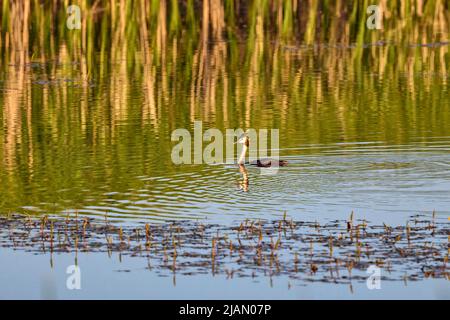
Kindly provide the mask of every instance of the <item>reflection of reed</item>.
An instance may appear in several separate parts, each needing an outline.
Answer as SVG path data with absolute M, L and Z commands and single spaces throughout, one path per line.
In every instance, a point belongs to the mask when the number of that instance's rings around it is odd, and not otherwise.
M 5 41 L 6 48 L 11 47 L 11 52 L 10 61 L 13 61 L 17 66 L 9 68 L 10 71 L 3 100 L 4 105 L 3 110 L 4 118 L 5 141 L 3 145 L 4 149 L 4 164 L 6 168 L 10 169 L 14 167 L 16 159 L 17 146 L 22 143 L 22 112 L 24 108 L 26 112 L 26 121 L 30 125 L 31 117 L 31 107 L 29 79 L 25 73 L 25 66 L 29 61 L 28 49 L 29 43 L 29 33 L 28 26 L 29 22 L 30 6 L 30 2 L 15 2 L 11 4 L 11 11 L 8 13 L 19 18 L 9 20 L 8 30 L 15 31 L 11 34 L 7 33 Z M 30 152 L 28 157 L 31 166 L 33 162 L 32 149 L 32 145 L 29 144 Z M 31 127 L 28 125 L 28 134 L 32 134 Z M 25 104 L 25 108 L 21 107 Z
M 43 6 L 37 1 L 1 1 L 0 22 L 0 101 L 3 117 L 0 133 L 4 167 L 10 170 L 25 162 L 31 172 L 37 163 L 44 163 L 57 172 L 58 163 L 67 161 L 51 145 L 59 146 L 59 150 L 86 148 L 85 152 L 96 157 L 97 164 L 112 175 L 108 162 L 115 156 L 119 166 L 127 164 L 127 157 L 119 156 L 131 152 L 128 140 L 147 149 L 135 157 L 150 153 L 155 159 L 166 151 L 151 146 L 153 137 L 168 136 L 166 131 L 179 127 L 188 127 L 193 120 L 201 119 L 213 123 L 218 127 L 261 127 L 300 132 L 302 142 L 315 143 L 372 139 L 401 143 L 409 138 L 408 132 L 421 131 L 448 136 L 450 113 L 443 106 L 449 105 L 449 97 L 442 88 L 447 86 L 450 60 L 448 40 L 449 20 L 449 3 L 443 0 L 399 2 L 383 0 L 380 4 L 384 11 L 383 30 L 371 32 L 365 28 L 366 8 L 362 2 L 334 2 L 266 0 L 260 1 L 189 0 L 184 2 L 170 1 L 100 1 L 81 1 L 83 30 L 68 30 L 65 26 L 65 3 L 54 1 Z M 140 126 L 120 127 L 131 116 Z M 42 80 L 48 84 L 35 86 L 33 80 Z M 104 151 L 111 146 L 116 148 L 114 153 Z M 379 40 L 392 41 L 395 45 L 387 45 Z M 422 105 L 429 111 L 418 114 Z M 29 62 L 38 63 L 38 68 L 32 68 Z M 21 185 L 17 176 L 14 184 Z M 72 82 L 57 81 L 66 78 Z

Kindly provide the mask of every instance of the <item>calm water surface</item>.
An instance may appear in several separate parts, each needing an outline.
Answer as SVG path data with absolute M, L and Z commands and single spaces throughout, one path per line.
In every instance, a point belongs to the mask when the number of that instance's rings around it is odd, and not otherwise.
M 1 212 L 51 213 L 63 214 L 77 210 L 87 216 L 107 215 L 127 220 L 205 219 L 226 222 L 244 217 L 268 218 L 286 211 L 299 217 L 322 219 L 347 216 L 352 209 L 369 220 L 402 222 L 413 213 L 436 210 L 439 215 L 449 215 L 450 177 L 450 99 L 448 93 L 448 73 L 442 69 L 404 73 L 394 66 L 392 71 L 381 75 L 374 65 L 354 67 L 351 60 L 354 49 L 319 48 L 319 52 L 302 48 L 286 50 L 284 46 L 266 43 L 273 56 L 262 56 L 267 64 L 241 71 L 233 65 L 212 66 L 202 80 L 184 77 L 180 65 L 186 63 L 182 49 L 173 54 L 176 64 L 169 63 L 171 72 L 135 75 L 121 69 L 129 60 L 100 61 L 96 68 L 99 74 L 88 81 L 84 81 L 81 62 L 69 60 L 62 51 L 58 61 L 31 61 L 24 65 L 8 64 L 0 82 L 3 109 L 1 187 Z M 260 175 L 258 168 L 249 168 L 249 191 L 244 192 L 238 187 L 242 177 L 237 168 L 229 165 L 174 165 L 169 154 L 175 143 L 170 141 L 171 131 L 179 127 L 192 130 L 193 120 L 203 120 L 203 128 L 280 129 L 280 156 L 291 164 L 273 176 Z M 375 53 L 392 50 L 407 55 L 416 49 L 392 45 L 376 48 Z M 447 54 L 448 47 L 420 49 L 427 54 Z M 363 56 L 372 54 L 374 49 L 363 49 Z M 112 68 L 103 75 L 97 69 Z M 210 44 L 212 50 L 223 44 Z M 142 62 L 141 68 L 153 68 Z M 238 49 L 245 54 L 245 46 Z
M 91 217 L 107 216 L 126 224 L 162 222 L 174 219 L 195 219 L 226 224 L 248 218 L 279 218 L 285 211 L 296 220 L 328 221 L 347 218 L 352 210 L 359 219 L 403 225 L 412 214 L 435 211 L 440 218 L 450 216 L 450 60 L 447 19 L 445 4 L 438 2 L 435 8 L 417 8 L 412 24 L 398 25 L 396 8 L 389 8 L 384 31 L 366 32 L 353 17 L 366 9 L 359 6 L 338 9 L 350 20 L 349 27 L 342 25 L 333 8 L 322 8 L 325 21 L 315 40 L 308 29 L 315 17 L 304 14 L 298 26 L 289 27 L 290 20 L 270 20 L 264 10 L 251 5 L 243 12 L 254 18 L 247 24 L 230 26 L 235 36 L 224 37 L 226 27 L 215 24 L 205 31 L 191 21 L 182 26 L 174 19 L 165 21 L 177 12 L 163 1 L 163 6 L 139 8 L 155 20 L 145 20 L 128 8 L 121 8 L 118 16 L 108 5 L 103 16 L 95 18 L 93 12 L 88 20 L 89 32 L 60 30 L 56 34 L 43 32 L 52 22 L 45 6 L 32 9 L 30 30 L 3 20 L 8 29 L 0 29 L 0 107 L 0 213 L 50 214 L 63 216 L 74 212 Z M 248 192 L 241 191 L 242 175 L 234 165 L 174 165 L 171 160 L 171 132 L 178 128 L 192 129 L 195 120 L 203 121 L 203 128 L 280 129 L 280 157 L 290 162 L 275 175 L 260 175 L 259 168 L 248 168 L 249 183 Z M 48 261 L 42 257 L 4 250 L 0 275 L 2 297 L 27 296 L 20 288 L 28 288 L 14 266 L 32 263 L 47 277 Z M 184 297 L 183 291 L 172 291 L 161 278 L 145 278 L 164 290 L 148 293 L 133 291 L 133 285 L 123 284 L 120 291 L 130 297 Z M 262 291 L 266 297 L 303 297 L 303 293 L 286 291 L 286 282 L 278 289 L 264 290 L 268 285 L 241 281 L 242 297 Z M 393 297 L 411 297 L 419 291 L 442 297 L 440 286 L 427 282 L 407 292 L 397 283 L 388 293 Z M 58 294 L 48 282 L 42 287 L 35 273 L 29 287 L 30 297 L 73 297 L 67 292 Z M 94 291 L 84 291 L 84 297 L 108 296 L 101 283 L 129 273 L 115 273 L 108 267 L 108 272 L 90 282 Z M 101 258 L 93 256 L 79 262 L 86 266 L 86 275 L 107 265 Z M 53 277 L 63 277 L 64 267 L 58 266 Z M 131 273 L 133 281 L 140 281 L 142 272 Z M 73 258 L 62 255 L 62 266 Z M 346 290 L 336 287 L 330 296 Z M 63 16 L 66 12 L 59 7 L 56 16 Z M 222 288 L 228 288 L 228 282 L 220 280 Z M 190 284 L 180 279 L 179 288 Z M 230 23 L 231 19 L 227 8 L 225 20 Z M 241 34 L 235 30 L 242 27 L 248 31 Z M 367 290 L 360 297 L 373 297 Z M 316 285 L 318 292 L 330 292 Z M 12 273 L 14 282 L 4 278 Z M 204 298 L 207 290 L 196 295 Z

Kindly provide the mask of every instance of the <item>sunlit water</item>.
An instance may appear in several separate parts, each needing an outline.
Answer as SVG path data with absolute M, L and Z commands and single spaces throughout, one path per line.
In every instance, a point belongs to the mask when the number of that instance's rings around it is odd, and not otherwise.
M 237 168 L 231 165 L 191 166 L 189 172 L 173 173 L 161 176 L 135 176 L 142 184 L 137 188 L 120 192 L 114 191 L 99 193 L 98 197 L 84 199 L 85 205 L 78 211 L 83 214 L 103 215 L 106 211 L 110 217 L 141 220 L 146 219 L 164 220 L 169 219 L 207 219 L 214 222 L 228 222 L 245 218 L 268 218 L 281 215 L 285 210 L 299 219 L 315 219 L 319 221 L 347 217 L 352 209 L 361 217 L 378 222 L 401 223 L 414 213 L 435 211 L 440 215 L 449 216 L 450 168 L 448 140 L 440 140 L 438 144 L 427 144 L 388 146 L 378 143 L 367 143 L 341 146 L 331 145 L 313 147 L 321 150 L 316 155 L 285 156 L 290 166 L 281 168 L 276 175 L 263 175 L 258 167 L 248 167 L 249 179 L 248 191 L 244 192 L 238 185 L 242 178 Z M 291 154 L 296 151 L 292 150 L 281 150 Z
M 117 88 L 110 82 L 114 74 L 87 82 L 68 77 L 79 72 L 79 63 L 36 62 L 27 65 L 22 74 L 26 86 L 19 91 L 21 84 L 5 79 L 2 83 L 3 95 L 18 105 L 14 111 L 9 104 L 4 104 L 3 149 L 3 165 L 0 171 L 2 211 L 36 214 L 65 214 L 76 212 L 88 216 L 105 215 L 132 223 L 142 221 L 166 221 L 172 219 L 202 219 L 225 223 L 247 217 L 270 218 L 286 212 L 298 218 L 313 218 L 321 221 L 348 216 L 352 210 L 368 220 L 402 223 L 413 213 L 436 211 L 437 215 L 449 216 L 450 176 L 450 124 L 447 74 L 432 76 L 431 83 L 437 90 L 420 89 L 426 77 L 417 77 L 410 90 L 417 91 L 413 94 L 397 89 L 410 75 L 388 80 L 364 71 L 362 83 L 348 84 L 351 80 L 344 77 L 345 88 L 327 84 L 328 71 L 302 66 L 304 82 L 279 84 L 280 95 L 263 94 L 263 99 L 254 96 L 249 103 L 240 100 L 239 93 L 254 90 L 246 84 L 234 87 L 234 91 L 228 93 L 229 105 L 218 110 L 216 105 L 204 106 L 209 112 L 192 110 L 192 92 L 186 89 L 167 97 L 162 85 L 160 96 L 162 107 L 153 106 L 155 115 L 145 113 L 149 99 L 143 92 L 148 84 L 136 81 L 132 75 Z M 193 120 L 203 120 L 203 128 L 280 129 L 280 157 L 290 162 L 275 175 L 262 175 L 259 168 L 248 166 L 249 187 L 246 193 L 240 188 L 243 178 L 235 165 L 174 165 L 169 154 L 176 143 L 170 140 L 171 132 L 178 127 L 192 130 Z M 324 92 L 304 91 L 303 84 L 323 87 Z M 299 64 L 301 59 L 289 51 L 285 59 Z M 14 73 L 17 65 L 10 65 L 6 72 Z M 315 62 L 314 55 L 306 51 L 305 56 Z M 345 96 L 340 98 L 340 90 L 346 90 Z M 234 81 L 234 73 L 226 76 Z M 289 77 L 289 68 L 283 76 Z M 49 94 L 54 100 L 45 100 Z
M 88 58 L 56 36 L 51 59 L 38 52 L 24 52 L 11 46 L 13 54 L 3 56 L 0 68 L 0 104 L 2 108 L 0 135 L 0 212 L 60 215 L 74 214 L 118 220 L 126 224 L 190 219 L 227 224 L 249 218 L 277 219 L 286 212 L 295 219 L 324 222 L 347 218 L 352 210 L 356 217 L 376 223 L 404 224 L 412 214 L 434 212 L 441 218 L 450 216 L 450 145 L 449 46 L 446 33 L 436 32 L 437 42 L 423 42 L 424 37 L 402 43 L 396 41 L 402 34 L 387 34 L 387 39 L 371 34 L 371 43 L 317 43 L 308 45 L 274 40 L 257 27 L 254 34 L 231 41 L 190 42 L 188 36 L 172 40 L 164 38 L 146 46 L 129 48 L 118 39 L 109 42 L 91 37 Z M 178 128 L 193 129 L 194 120 L 203 121 L 203 129 L 280 129 L 280 157 L 290 162 L 275 175 L 262 175 L 259 168 L 248 166 L 248 191 L 241 190 L 243 177 L 236 165 L 174 165 L 171 159 L 171 132 Z M 137 292 L 132 284 L 120 284 L 120 293 L 111 296 L 166 298 L 184 297 L 183 288 L 192 288 L 189 281 L 179 280 L 177 290 L 155 276 L 142 275 L 141 266 L 132 266 L 132 280 L 159 281 L 158 291 Z M 241 281 L 233 290 L 248 298 L 259 292 L 265 297 L 315 297 L 314 292 L 285 291 L 286 283 L 267 292 L 268 285 Z M 108 264 L 99 257 L 82 258 L 79 262 L 85 265 L 93 287 L 81 297 L 106 297 L 102 282 L 111 277 L 117 280 L 128 273 L 106 273 L 100 281 L 91 273 Z M 14 273 L 18 261 L 36 264 L 44 280 L 48 267 L 41 257 L 32 257 L 23 253 L 3 252 L 1 278 Z M 35 288 L 30 297 L 45 297 L 48 293 L 60 297 L 78 297 L 65 291 L 60 296 L 52 287 L 39 294 L 39 280 L 23 278 L 16 274 L 12 283 L 5 280 L 11 289 L 1 297 L 20 297 L 25 293 L 15 286 L 20 279 Z M 411 297 L 427 288 L 430 296 L 443 297 L 440 285 L 431 286 L 429 282 L 412 291 L 405 291 L 395 284 L 390 297 Z M 352 297 L 347 288 L 338 288 L 326 297 Z M 220 297 L 228 297 L 229 283 L 222 279 Z M 214 297 L 207 291 L 197 292 L 196 297 Z M 365 290 L 359 297 L 381 297 Z M 321 295 L 329 290 L 316 287 Z M 58 278 L 64 270 L 57 266 Z M 441 16 L 436 28 L 444 24 Z M 202 279 L 207 286 L 212 281 Z

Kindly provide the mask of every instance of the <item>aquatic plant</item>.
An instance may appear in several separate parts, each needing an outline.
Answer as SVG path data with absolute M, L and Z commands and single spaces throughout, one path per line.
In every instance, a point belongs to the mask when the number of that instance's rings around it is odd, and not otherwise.
M 384 281 L 404 280 L 406 273 L 408 281 L 429 278 L 449 278 L 447 268 L 449 244 L 448 222 L 441 218 L 434 218 L 434 235 L 430 233 L 428 225 L 430 221 L 428 215 L 415 215 L 416 222 L 414 226 L 396 226 L 388 236 L 383 225 L 370 224 L 364 220 L 367 230 L 353 240 L 338 238 L 346 229 L 346 221 L 337 221 L 320 226 L 326 234 L 316 232 L 317 222 L 293 221 L 293 233 L 283 233 L 289 226 L 285 217 L 280 220 L 260 220 L 225 226 L 203 223 L 199 234 L 199 224 L 191 221 L 171 222 L 152 226 L 152 251 L 148 245 L 143 251 L 137 226 L 116 226 L 111 221 L 91 220 L 82 231 L 75 228 L 76 224 L 83 222 L 72 218 L 68 220 L 55 217 L 37 219 L 16 215 L 0 218 L 0 247 L 33 252 L 39 254 L 50 254 L 50 263 L 52 267 L 54 254 L 72 254 L 77 262 L 79 255 L 84 253 L 97 254 L 105 253 L 112 258 L 116 255 L 121 262 L 126 257 L 145 260 L 154 272 L 164 275 L 168 272 L 194 276 L 208 271 L 215 275 L 226 274 L 227 278 L 251 276 L 256 277 L 287 275 L 292 280 L 312 282 L 317 281 L 344 283 L 366 279 L 365 272 L 369 265 L 375 265 L 386 270 L 390 276 L 383 276 Z M 54 234 L 65 234 L 64 242 L 54 242 Z M 398 235 L 406 233 L 409 227 L 409 239 L 397 239 Z M 128 238 L 128 245 L 123 245 L 122 238 Z M 232 242 L 238 242 L 239 246 L 236 250 Z M 146 229 L 150 229 L 151 223 L 145 223 Z M 232 253 L 238 249 L 239 257 Z M 84 240 L 79 243 L 84 232 Z M 50 223 L 43 224 L 48 218 Z M 241 233 L 248 235 L 240 238 Z M 257 238 L 252 238 L 252 231 Z

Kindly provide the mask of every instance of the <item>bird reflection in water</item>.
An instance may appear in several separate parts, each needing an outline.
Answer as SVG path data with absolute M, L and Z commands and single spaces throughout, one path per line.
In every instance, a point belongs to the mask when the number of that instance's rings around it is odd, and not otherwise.
M 248 190 L 249 183 L 249 179 L 248 172 L 244 164 L 239 164 L 239 171 L 242 175 L 242 179 L 238 181 L 238 183 L 239 189 L 245 192 L 249 191 Z

